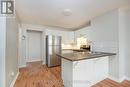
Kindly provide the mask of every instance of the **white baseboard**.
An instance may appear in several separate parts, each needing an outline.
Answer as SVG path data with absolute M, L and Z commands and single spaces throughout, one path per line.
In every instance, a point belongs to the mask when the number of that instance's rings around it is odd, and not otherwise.
M 130 82 L 130 78 L 128 77 L 126 77 L 125 80 L 129 80 Z
M 117 82 L 121 82 L 120 81 L 119 79 L 112 76 L 109 76 L 108 78 Z
M 27 66 L 25 65 L 19 65 L 19 68 L 25 68 Z M 32 62 L 41 61 L 43 60 L 37 60 L 35 61 L 30 61 Z M 44 65 L 47 63 L 45 62 L 41 63 Z
M 41 63 L 44 65 L 47 63 L 45 62 Z
M 14 85 L 19 75 L 19 71 L 13 80 L 9 87 L 14 87 Z
M 38 59 L 34 60 L 28 60 L 25 62 L 32 62 L 43 61 L 42 59 Z
M 121 77 L 123 78 L 118 78 L 120 79 L 110 76 L 108 78 L 115 81 L 120 83 L 124 81 L 125 80 L 129 80 L 130 82 L 130 78 L 125 76 Z
M 19 66 L 19 68 L 23 68 L 27 66 L 26 65 L 23 65 Z
M 119 82 L 122 82 L 127 79 L 126 78 L 125 76 L 121 78 L 120 77 Z

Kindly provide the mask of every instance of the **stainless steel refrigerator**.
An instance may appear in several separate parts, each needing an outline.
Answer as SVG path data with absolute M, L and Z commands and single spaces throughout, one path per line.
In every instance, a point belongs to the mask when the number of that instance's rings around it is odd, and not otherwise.
M 61 53 L 62 49 L 61 51 L 61 38 L 62 40 L 61 36 L 47 35 L 46 38 L 46 63 L 48 67 L 52 67 L 61 65 L 61 58 L 55 54 L 60 53 Z

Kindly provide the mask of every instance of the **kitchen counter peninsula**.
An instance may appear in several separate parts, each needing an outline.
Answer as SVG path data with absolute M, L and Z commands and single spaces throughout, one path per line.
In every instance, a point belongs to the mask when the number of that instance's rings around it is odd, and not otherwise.
M 75 52 L 71 53 L 66 53 L 56 54 L 62 58 L 72 61 L 76 61 L 89 59 L 100 58 L 106 56 L 108 56 L 117 55 L 114 53 L 100 52 Z
M 100 81 L 106 78 L 108 78 L 109 74 L 108 76 L 109 66 L 109 58 L 110 56 L 114 56 L 117 54 L 113 53 L 97 52 L 73 52 L 69 53 L 66 53 L 56 54 L 62 58 L 61 60 L 62 76 L 63 82 L 65 87 L 90 87 Z

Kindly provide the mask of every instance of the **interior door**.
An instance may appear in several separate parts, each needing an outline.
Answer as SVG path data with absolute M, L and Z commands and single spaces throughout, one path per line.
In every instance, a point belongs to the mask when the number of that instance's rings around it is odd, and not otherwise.
M 42 32 L 38 31 L 27 31 L 27 38 L 28 36 L 27 41 L 27 49 L 28 47 L 27 52 L 28 56 L 27 57 L 27 62 L 41 61 L 42 59 Z

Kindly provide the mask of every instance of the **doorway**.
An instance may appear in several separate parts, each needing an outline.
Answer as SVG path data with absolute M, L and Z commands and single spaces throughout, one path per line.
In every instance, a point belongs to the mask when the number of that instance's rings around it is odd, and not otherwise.
M 41 31 L 27 30 L 27 56 L 26 57 L 27 61 L 25 62 L 30 62 L 43 61 L 43 57 L 42 52 L 43 54 L 42 50 L 43 44 L 42 38 L 43 40 L 42 35 L 42 31 Z

